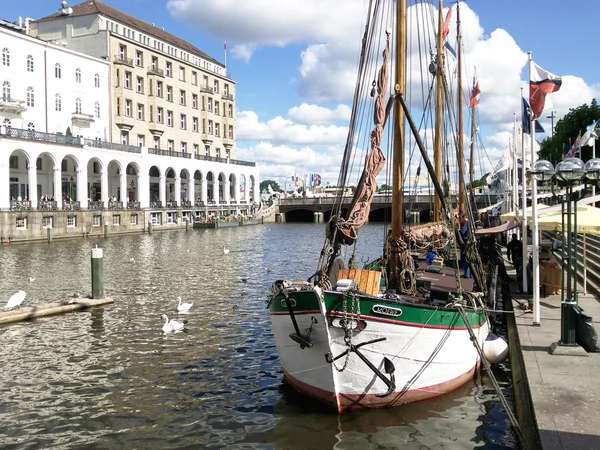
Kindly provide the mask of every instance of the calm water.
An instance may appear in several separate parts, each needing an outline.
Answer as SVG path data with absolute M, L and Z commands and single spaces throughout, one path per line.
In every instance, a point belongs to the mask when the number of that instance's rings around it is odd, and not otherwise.
M 284 385 L 265 304 L 266 290 L 275 278 L 304 279 L 315 271 L 315 261 L 324 238 L 323 225 L 285 224 L 213 230 L 165 232 L 142 235 L 0 247 L 0 306 L 18 289 L 27 291 L 26 306 L 66 299 L 76 293 L 90 295 L 90 249 L 97 245 L 104 249 L 105 295 L 116 300 L 113 306 L 0 327 L 0 445 L 3 449 L 66 448 L 107 449 L 223 448 L 242 449 L 509 449 L 516 448 L 505 417 L 487 379 L 472 383 L 440 399 L 388 410 L 354 412 L 339 416 L 299 397 Z M 163 335 L 161 313 L 176 316 L 176 296 L 195 303 L 187 316 L 187 332 Z M 367 259 L 380 253 L 383 227 L 369 224 L 363 233 L 372 241 L 358 249 Z M 232 250 L 223 255 L 223 246 Z

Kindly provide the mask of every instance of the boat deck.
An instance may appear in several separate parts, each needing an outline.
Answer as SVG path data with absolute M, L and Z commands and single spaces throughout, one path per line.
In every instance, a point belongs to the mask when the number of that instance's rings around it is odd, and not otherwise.
M 449 267 L 440 267 L 439 273 L 426 270 L 429 267 L 435 267 L 437 266 L 432 266 L 425 261 L 419 261 L 417 266 L 418 270 L 417 281 L 431 282 L 431 292 L 437 292 L 446 294 L 450 292 L 454 292 L 458 290 L 457 281 L 457 271 L 462 274 L 462 270 Z M 473 278 L 466 278 L 462 275 L 460 275 L 459 282 L 463 290 L 468 291 L 472 291 L 474 286 L 474 282 Z

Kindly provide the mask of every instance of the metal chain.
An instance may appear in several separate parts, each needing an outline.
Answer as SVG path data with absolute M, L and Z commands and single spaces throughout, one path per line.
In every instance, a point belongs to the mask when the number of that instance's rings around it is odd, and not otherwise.
M 332 363 L 337 372 L 343 372 L 346 368 L 348 364 L 350 355 L 350 350 L 352 343 L 354 318 L 351 323 L 348 321 L 347 302 L 347 290 L 343 295 L 343 307 L 342 305 L 343 318 L 340 323 L 345 332 L 344 341 L 348 348 L 342 368 L 338 367 L 333 359 Z M 350 292 L 350 296 L 352 299 L 352 304 L 351 313 L 355 315 L 357 324 L 360 317 L 360 301 L 356 292 Z M 351 326 L 348 326 L 349 322 Z

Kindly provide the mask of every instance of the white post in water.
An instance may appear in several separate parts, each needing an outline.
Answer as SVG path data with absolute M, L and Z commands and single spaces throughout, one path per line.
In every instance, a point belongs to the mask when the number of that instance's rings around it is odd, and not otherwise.
M 103 249 L 96 247 L 91 250 L 91 261 L 92 283 L 92 299 L 100 299 L 104 298 L 103 268 Z

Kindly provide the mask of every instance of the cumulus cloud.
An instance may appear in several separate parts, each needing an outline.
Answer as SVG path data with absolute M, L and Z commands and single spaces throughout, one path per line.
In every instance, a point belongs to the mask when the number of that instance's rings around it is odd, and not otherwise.
M 332 109 L 313 104 L 302 103 L 301 105 L 291 108 L 288 112 L 288 116 L 294 121 L 303 124 L 331 124 L 342 120 L 347 121 L 350 119 L 351 113 L 351 108 L 347 105 L 341 104 Z

